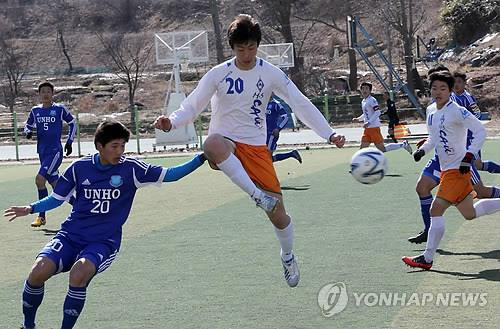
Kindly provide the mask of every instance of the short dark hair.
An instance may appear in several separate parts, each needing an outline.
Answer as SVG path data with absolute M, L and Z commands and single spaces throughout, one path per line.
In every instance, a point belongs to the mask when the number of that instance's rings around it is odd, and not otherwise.
M 371 91 L 373 87 L 372 83 L 368 82 L 362 82 L 360 86 L 360 88 L 364 86 L 368 86 L 370 90 Z
M 40 92 L 41 88 L 44 87 L 50 87 L 52 91 L 53 94 L 54 90 L 54 85 L 51 83 L 47 81 L 43 81 L 45 82 L 40 83 L 38 87 L 38 92 Z
M 430 79 L 430 85 L 432 88 L 432 84 L 436 81 L 441 81 L 446 83 L 451 91 L 453 89 L 455 80 L 454 78 L 449 71 L 439 71 L 431 74 Z
M 453 74 L 453 77 L 456 78 L 460 78 L 464 80 L 465 82 L 467 77 L 465 73 L 457 71 L 456 70 Z
M 434 66 L 427 71 L 427 75 L 429 76 L 434 73 L 437 72 L 441 71 L 445 71 L 449 72 L 449 68 L 442 64 L 437 64 L 439 65 Z
M 96 130 L 94 137 L 94 143 L 96 147 L 98 142 L 103 146 L 104 146 L 111 141 L 117 139 L 123 139 L 128 143 L 130 136 L 130 132 L 121 122 L 113 120 L 106 120 L 99 124 Z
M 227 35 L 229 44 L 233 50 L 235 44 L 244 44 L 253 41 L 257 42 L 257 47 L 261 41 L 261 31 L 259 23 L 253 18 L 249 15 L 245 14 L 241 14 L 236 16 L 233 22 L 229 25 Z

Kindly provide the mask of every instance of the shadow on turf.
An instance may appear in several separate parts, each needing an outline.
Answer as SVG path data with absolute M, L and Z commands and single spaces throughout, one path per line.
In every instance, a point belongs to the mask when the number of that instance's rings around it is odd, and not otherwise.
M 44 232 L 44 235 L 48 236 L 55 235 L 60 231 L 58 230 L 56 230 L 46 229 L 45 228 L 43 229 L 38 230 Z
M 460 280 L 470 280 L 481 279 L 485 280 L 490 281 L 500 282 L 500 269 L 483 270 L 478 273 L 466 273 L 451 271 L 444 271 L 431 269 L 430 272 L 431 272 L 459 277 L 460 277 Z
M 403 177 L 403 175 L 399 174 L 385 174 L 384 177 Z
M 308 190 L 310 189 L 310 185 L 301 185 L 299 186 L 282 186 L 281 189 L 284 190 L 290 190 L 301 191 Z
M 431 272 L 458 277 L 460 281 L 461 280 L 472 280 L 481 279 L 489 281 L 500 282 L 500 269 L 493 269 L 480 271 L 479 273 L 466 273 L 455 271 L 447 271 L 432 269 L 428 270 Z M 479 256 L 485 259 L 493 259 L 500 260 L 500 250 L 494 250 L 486 252 L 454 252 L 438 249 L 437 253 L 444 256 Z M 416 270 L 409 273 L 421 272 L 426 270 Z
M 437 252 L 441 255 L 450 256 L 448 255 L 457 256 L 479 256 L 486 259 L 495 259 L 500 260 L 500 250 L 494 250 L 486 252 L 455 252 L 438 249 Z

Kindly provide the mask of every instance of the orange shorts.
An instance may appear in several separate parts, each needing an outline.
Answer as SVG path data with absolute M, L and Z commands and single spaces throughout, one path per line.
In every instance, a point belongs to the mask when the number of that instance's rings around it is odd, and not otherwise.
M 372 142 L 376 144 L 383 143 L 384 140 L 381 133 L 380 128 L 381 127 L 376 127 L 372 128 L 365 128 L 364 131 L 361 141 L 370 143 Z
M 281 194 L 281 190 L 280 183 L 278 179 L 273 165 L 271 153 L 270 152 L 266 145 L 258 146 L 245 144 L 232 141 L 236 144 L 235 156 L 239 159 L 252 181 L 260 188 L 266 191 Z
M 453 204 L 457 204 L 464 200 L 473 190 L 473 187 L 471 181 L 471 173 L 464 174 L 460 173 L 458 169 L 450 169 L 452 170 L 447 170 L 441 173 L 440 183 L 438 189 L 436 197 L 443 199 Z

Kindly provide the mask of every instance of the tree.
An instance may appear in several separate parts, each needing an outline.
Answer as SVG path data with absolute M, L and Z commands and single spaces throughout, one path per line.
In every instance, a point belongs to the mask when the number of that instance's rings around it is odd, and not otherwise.
M 451 33 L 453 40 L 460 44 L 466 44 L 475 40 L 485 34 L 500 28 L 500 12 L 498 0 L 445 0 L 441 13 L 441 18 Z
M 294 44 L 294 60 L 295 66 L 289 69 L 290 77 L 299 89 L 303 89 L 303 58 L 299 56 L 301 50 L 294 41 L 294 35 L 292 29 L 291 21 L 293 14 L 298 8 L 302 8 L 307 2 L 306 0 L 254 0 L 251 5 L 247 5 L 246 9 L 262 23 L 261 27 L 263 34 L 263 38 L 272 43 L 277 43 L 272 35 L 265 34 L 268 28 L 280 33 L 282 38 L 281 42 L 290 43 Z M 306 31 L 300 44 L 302 45 L 308 33 L 312 27 L 310 26 Z
M 339 32 L 348 34 L 344 24 L 347 16 L 357 16 L 363 13 L 366 9 L 370 7 L 370 1 L 357 2 L 341 0 L 310 0 L 303 8 L 294 15 L 298 19 L 304 21 L 309 21 L 322 24 Z M 345 45 L 347 49 L 349 65 L 349 86 L 351 90 L 357 90 L 357 62 L 355 50 L 347 46 L 347 37 Z M 342 25 L 337 22 L 342 22 Z
M 219 16 L 218 0 L 209 0 L 210 10 L 214 29 L 216 49 L 217 61 L 218 63 L 222 63 L 225 59 L 224 54 L 224 48 L 222 40 L 221 26 Z
M 109 59 L 113 68 L 114 74 L 128 86 L 129 109 L 131 114 L 131 122 L 133 126 L 136 120 L 134 108 L 135 102 L 135 95 L 145 69 L 151 59 L 151 53 L 153 45 L 151 36 L 143 34 L 131 35 L 114 34 L 109 36 L 105 36 L 101 33 L 95 33 Z
M 16 100 L 21 93 L 21 83 L 29 66 L 29 62 L 35 48 L 36 48 L 36 43 L 32 48 L 26 49 L 15 47 L 13 41 L 0 38 L 0 74 L 1 80 L 6 80 L 6 84 L 2 84 L 1 87 L 2 96 L 8 107 L 11 113 L 13 113 Z
M 382 20 L 388 24 L 397 31 L 402 41 L 406 71 L 408 89 L 409 88 L 413 93 L 414 89 L 414 73 L 413 69 L 414 65 L 413 46 L 416 33 L 421 26 L 425 23 L 425 11 L 423 3 L 419 1 L 409 0 L 389 0 L 387 1 L 380 2 L 380 12 Z
M 70 75 L 73 71 L 73 65 L 69 51 L 72 47 L 65 38 L 65 33 L 67 29 L 68 13 L 74 12 L 78 9 L 75 7 L 66 0 L 55 0 L 51 2 L 48 2 L 49 10 L 52 16 L 50 23 L 55 27 L 56 31 L 56 40 L 58 47 L 63 54 L 65 58 L 68 65 L 68 69 L 67 71 Z

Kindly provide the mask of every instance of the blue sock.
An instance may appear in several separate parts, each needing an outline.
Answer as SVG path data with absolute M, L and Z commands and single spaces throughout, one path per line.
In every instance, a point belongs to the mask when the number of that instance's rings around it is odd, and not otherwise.
M 23 307 L 24 321 L 24 328 L 30 329 L 35 327 L 35 318 L 37 310 L 41 303 L 43 299 L 44 293 L 44 286 L 38 287 L 34 287 L 29 284 L 26 279 L 22 296 Z
M 63 319 L 61 329 L 69 329 L 73 328 L 80 314 L 83 309 L 86 297 L 86 287 L 75 287 L 69 286 L 68 292 L 64 303 L 63 310 Z
M 493 186 L 492 189 L 491 198 L 500 198 L 500 188 Z
M 47 188 L 43 188 L 45 189 L 38 189 L 38 199 L 40 200 L 48 196 L 48 192 Z M 40 216 L 44 218 L 45 218 L 45 212 L 40 212 L 39 215 Z
M 293 151 L 289 151 L 291 152 L 282 153 L 278 153 L 273 155 L 273 162 L 281 161 L 291 157 L 293 157 Z
M 491 173 L 500 173 L 500 165 L 490 160 L 482 162 L 482 170 Z
M 424 197 L 420 197 L 420 204 L 422 217 L 425 227 L 425 231 L 428 232 L 431 222 L 430 215 L 430 211 L 431 205 L 433 201 L 433 197 L 432 195 Z

